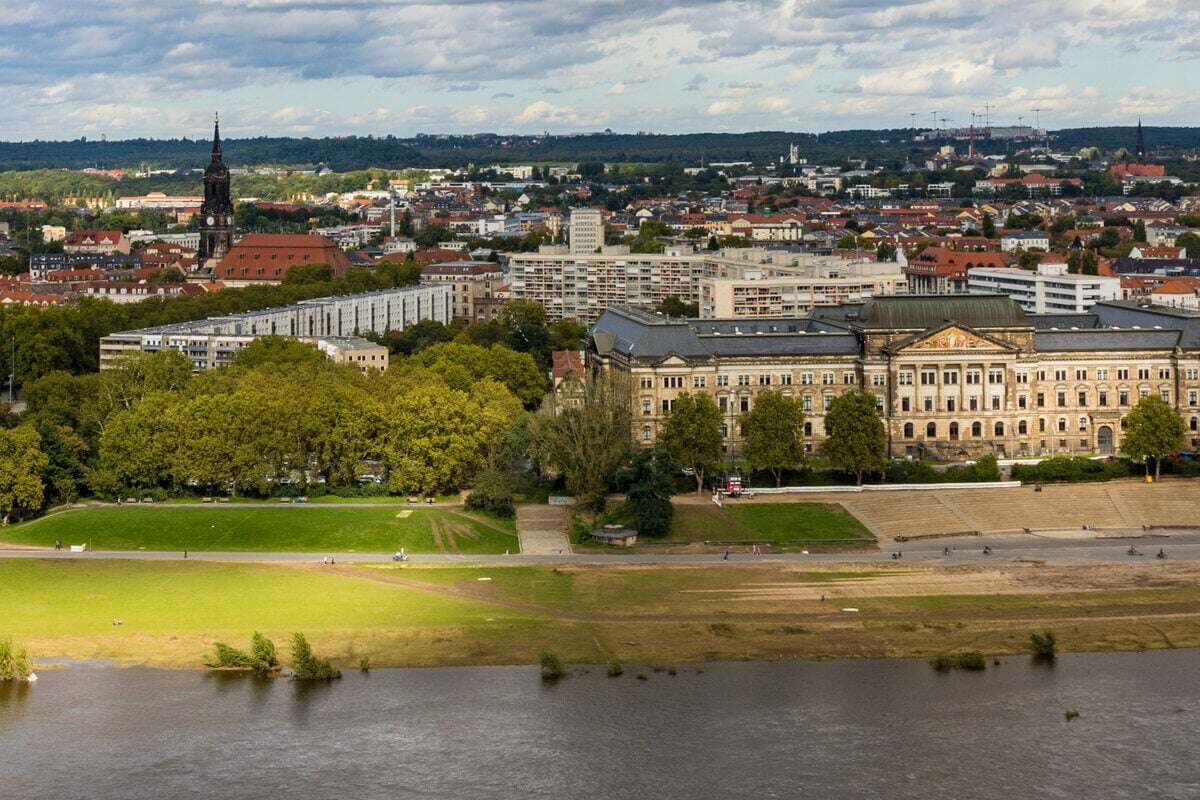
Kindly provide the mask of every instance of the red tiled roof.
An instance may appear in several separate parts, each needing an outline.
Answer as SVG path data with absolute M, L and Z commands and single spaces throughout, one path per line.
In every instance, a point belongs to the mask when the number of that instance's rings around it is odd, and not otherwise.
M 322 236 L 309 234 L 250 234 L 239 240 L 221 260 L 216 267 L 216 277 L 221 280 L 281 281 L 292 267 L 323 263 L 331 266 L 335 276 L 343 275 L 351 266 L 346 254 L 332 241 Z

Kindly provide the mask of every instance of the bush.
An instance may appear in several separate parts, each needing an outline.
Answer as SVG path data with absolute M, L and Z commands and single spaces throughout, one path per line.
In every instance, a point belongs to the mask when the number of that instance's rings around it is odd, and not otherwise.
M 620 660 L 614 658 L 608 663 L 607 670 L 607 675 L 610 677 L 618 677 L 623 674 L 623 666 Z
M 553 682 L 566 676 L 567 672 L 565 666 L 559 657 L 553 653 L 547 651 L 542 653 L 539 658 L 541 677 L 543 681 Z
M 301 633 L 294 633 L 292 640 L 292 659 L 293 679 L 298 680 L 328 680 L 341 678 L 342 674 L 340 670 L 332 666 L 328 660 L 318 658 L 313 654 L 305 636 Z
M 1103 481 L 1126 477 L 1131 474 L 1130 463 L 1124 460 L 1100 461 L 1080 456 L 1055 456 L 1031 465 L 1014 465 L 1012 475 L 1014 479 L 1027 483 L 1080 482 Z
M 1030 641 L 1031 651 L 1034 659 L 1047 662 L 1055 660 L 1057 653 L 1057 646 L 1055 634 L 1050 630 L 1046 630 L 1041 633 L 1035 632 L 1031 634 Z
M 931 667 L 940 672 L 945 672 L 955 669 L 974 671 L 986 669 L 986 659 L 980 651 L 965 651 L 957 654 L 941 654 L 930 660 Z
M 485 470 L 477 478 L 465 503 L 467 509 L 486 512 L 501 517 L 511 517 L 515 515 L 514 491 L 506 475 L 496 470 Z
M 32 660 L 29 655 L 27 649 L 13 645 L 11 638 L 0 639 L 0 682 L 9 681 L 27 680 L 32 674 Z
M 214 643 L 214 656 L 206 661 L 206 665 L 213 669 L 250 669 L 260 674 L 270 673 L 279 666 L 276 648 L 273 642 L 258 632 L 254 632 L 251 642 L 251 652 L 247 653 L 220 642 Z

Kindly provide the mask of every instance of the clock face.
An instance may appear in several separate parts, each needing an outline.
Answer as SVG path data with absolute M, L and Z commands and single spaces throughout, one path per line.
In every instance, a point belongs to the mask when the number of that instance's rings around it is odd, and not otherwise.
M 209 215 L 206 220 L 207 224 L 211 227 L 215 222 L 215 218 L 211 215 Z

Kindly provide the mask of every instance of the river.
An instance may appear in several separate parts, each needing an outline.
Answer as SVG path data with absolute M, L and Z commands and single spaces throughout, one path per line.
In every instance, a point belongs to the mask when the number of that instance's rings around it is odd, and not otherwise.
M 8 800 L 130 800 L 136 798 L 572 798 L 1072 798 L 1200 798 L 1200 651 L 1178 650 L 1130 654 L 1074 654 L 1047 668 L 1015 656 L 981 673 L 936 673 L 922 660 L 874 660 L 807 663 L 727 663 L 680 667 L 676 676 L 647 669 L 644 682 L 630 669 L 614 680 L 599 667 L 546 686 L 531 667 L 347 671 L 343 680 L 327 685 L 96 665 L 46 670 L 34 685 L 0 685 L 0 796 Z

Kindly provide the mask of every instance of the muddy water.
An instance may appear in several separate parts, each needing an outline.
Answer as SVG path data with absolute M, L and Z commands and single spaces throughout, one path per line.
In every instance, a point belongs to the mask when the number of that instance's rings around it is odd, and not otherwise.
M 1164 651 L 1139 654 L 1068 655 L 1050 670 L 1013 657 L 983 673 L 936 674 L 923 662 L 897 660 L 808 663 L 744 663 L 681 667 L 675 677 L 646 670 L 648 681 L 636 680 L 634 669 L 613 680 L 597 667 L 547 687 L 531 667 L 353 671 L 338 683 L 307 688 L 290 682 L 86 665 L 46 671 L 33 686 L 0 686 L 0 798 L 110 799 L 143 798 L 920 798 L 1198 798 L 1200 789 L 1200 651 Z M 1080 717 L 1067 722 L 1064 710 L 1077 709 Z

